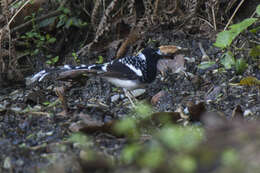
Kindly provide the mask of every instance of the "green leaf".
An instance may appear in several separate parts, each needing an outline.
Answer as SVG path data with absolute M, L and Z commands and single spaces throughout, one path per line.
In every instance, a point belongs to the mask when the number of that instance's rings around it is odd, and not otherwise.
M 239 156 L 237 152 L 233 149 L 229 149 L 225 151 L 222 153 L 222 155 L 221 160 L 222 164 L 229 166 L 233 164 L 236 164 L 239 160 L 238 161 L 239 157 Z
M 51 103 L 48 101 L 41 103 L 46 106 L 47 106 Z
M 54 23 L 57 17 L 50 17 L 52 18 L 48 18 L 40 22 L 39 21 L 38 27 L 40 28 L 44 27 L 49 26 L 49 25 Z
M 66 20 L 67 22 L 67 16 L 62 14 L 62 15 L 59 16 L 59 21 L 56 26 L 56 28 L 58 28 L 64 25 L 65 23 Z
M 211 67 L 215 64 L 217 63 L 213 61 L 203 61 L 205 62 L 201 62 L 198 66 L 198 68 L 203 70 L 207 69 Z
M 260 15 L 260 4 L 259 4 L 256 9 L 256 13 L 257 13 L 259 17 Z
M 136 129 L 136 123 L 134 119 L 132 118 L 126 118 L 120 121 L 121 122 L 116 123 L 114 129 L 115 127 L 116 132 L 123 133 L 121 134 L 130 132 L 134 129 Z
M 164 158 L 165 154 L 162 148 L 163 147 L 158 146 L 153 147 L 149 148 L 149 150 L 143 154 L 142 155 L 139 159 L 138 161 L 141 167 L 142 166 L 152 168 L 156 168 L 164 161 L 165 157 Z
M 52 38 L 48 39 L 48 43 L 52 43 L 56 42 L 56 38 L 54 37 L 50 37 Z
M 69 27 L 73 25 L 73 18 L 70 18 L 66 21 L 65 28 L 69 29 L 67 28 L 71 28 Z
M 59 58 L 59 56 L 55 56 L 57 57 L 52 58 L 52 62 L 54 63 L 58 62 Z
M 135 158 L 135 156 L 138 156 L 138 152 L 141 150 L 141 146 L 138 144 L 131 144 L 133 145 L 129 145 L 125 147 L 124 148 L 122 152 L 122 159 L 127 163 L 131 163 Z
M 203 138 L 204 134 L 203 129 L 201 129 L 197 127 L 188 127 L 172 126 L 168 126 L 170 127 L 165 127 L 159 132 L 158 136 L 162 141 L 167 146 L 173 149 L 181 151 L 183 150 L 187 150 L 195 148 L 201 141 Z
M 50 64 L 51 66 L 52 62 L 51 60 L 47 60 L 46 63 L 46 64 Z
M 98 61 L 95 62 L 98 64 L 102 64 L 104 62 L 104 58 L 102 56 L 98 56 Z
M 260 30 L 260 26 L 257 27 L 250 30 L 248 31 L 250 32 L 254 34 L 255 34 Z
M 249 55 L 254 58 L 255 58 L 260 56 L 260 45 L 257 45 L 257 46 L 251 49 L 250 48 Z
M 63 8 L 62 11 L 66 14 L 67 14 L 71 13 L 70 9 L 66 8 Z
M 136 113 L 139 115 L 143 118 L 145 118 L 151 115 L 152 113 L 152 108 L 151 106 L 147 104 L 141 103 L 142 104 L 138 104 L 135 108 Z
M 247 18 L 241 22 L 230 26 L 231 29 L 227 31 L 223 31 L 217 34 L 217 38 L 215 44 L 214 42 L 214 46 L 218 47 L 223 49 L 229 47 L 232 42 L 241 32 L 254 23 L 257 19 L 258 18 Z
M 241 58 L 237 60 L 235 65 L 236 69 L 236 71 L 238 74 L 242 74 L 246 69 L 248 65 L 244 59 L 242 58 Z
M 89 141 L 87 136 L 82 133 L 76 133 L 72 134 L 69 138 L 68 141 L 75 143 L 77 143 L 82 146 L 86 146 L 88 145 L 88 141 Z
M 230 45 L 232 42 L 234 37 L 235 37 L 233 33 L 230 31 L 223 31 L 219 33 L 218 32 L 216 41 L 213 45 L 215 46 L 223 49 L 229 46 L 230 46 Z
M 176 166 L 182 171 L 180 172 L 191 173 L 195 171 L 197 167 L 196 160 L 190 156 L 188 155 L 180 155 L 178 156 L 177 156 L 175 160 L 174 160 L 176 164 Z
M 257 22 L 257 18 L 248 18 L 239 23 L 231 25 L 230 27 L 232 32 L 236 32 L 238 34 L 240 33 L 255 22 L 256 20 Z
M 226 69 L 231 69 L 234 64 L 235 66 L 235 59 L 231 51 L 226 52 L 224 55 L 223 53 L 223 57 L 220 62 L 225 68 Z

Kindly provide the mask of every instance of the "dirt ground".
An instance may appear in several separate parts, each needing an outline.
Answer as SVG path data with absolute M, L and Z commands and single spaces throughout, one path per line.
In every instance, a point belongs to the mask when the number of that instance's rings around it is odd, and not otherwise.
M 101 78 L 94 76 L 79 82 L 65 82 L 48 80 L 41 83 L 28 86 L 23 82 L 0 86 L 0 172 L 22 172 L 30 173 L 43 171 L 60 172 L 121 172 L 124 166 L 117 169 L 109 167 L 102 157 L 112 158 L 114 166 L 120 159 L 121 150 L 130 142 L 123 136 L 118 136 L 110 132 L 110 122 L 128 117 L 134 117 L 136 113 L 121 89 L 115 87 Z M 245 120 L 252 122 L 257 122 L 260 115 L 260 106 L 259 87 L 234 85 L 247 76 L 260 77 L 260 72 L 256 63 L 249 59 L 247 53 L 240 52 L 238 57 L 246 57 L 249 66 L 243 74 L 237 74 L 234 68 L 227 70 L 221 67 L 218 63 L 206 69 L 199 69 L 198 65 L 203 61 L 212 60 L 218 62 L 221 58 L 223 51 L 213 46 L 216 33 L 212 33 L 213 37 L 202 33 L 190 33 L 174 28 L 161 26 L 148 33 L 137 43 L 143 48 L 149 46 L 156 47 L 160 45 L 174 45 L 184 48 L 168 58 L 173 59 L 178 55 L 183 55 L 184 63 L 183 69 L 177 72 L 170 69 L 162 75 L 159 71 L 156 80 L 145 88 L 136 98 L 139 102 L 148 104 L 154 112 L 176 112 L 181 109 L 185 115 L 190 105 L 203 104 L 203 111 L 216 112 L 230 120 L 238 108 Z M 87 135 L 85 143 L 92 151 L 100 154 L 100 158 L 86 164 L 82 163 L 81 159 L 84 152 L 79 144 L 70 141 L 71 135 L 80 131 Z M 55 92 L 55 87 L 65 87 L 66 91 L 62 94 L 66 97 L 68 112 L 64 111 L 64 106 Z M 99 54 L 107 61 L 116 56 L 117 48 L 111 47 Z M 125 55 L 136 54 L 138 50 L 133 45 Z M 96 63 L 96 55 L 90 55 L 88 63 Z M 239 37 L 240 42 L 244 42 L 249 35 L 245 34 Z M 189 123 L 204 127 L 200 121 Z M 203 48 L 209 58 L 203 59 Z M 149 132 L 142 134 L 149 136 Z M 249 48 L 249 43 L 244 46 Z M 135 169 L 129 169 L 130 173 Z

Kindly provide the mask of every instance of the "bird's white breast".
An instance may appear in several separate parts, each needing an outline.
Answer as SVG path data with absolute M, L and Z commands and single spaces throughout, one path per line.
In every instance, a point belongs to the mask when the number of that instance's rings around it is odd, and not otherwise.
M 116 78 L 109 77 L 105 77 L 106 81 L 107 80 L 114 85 L 118 87 L 120 87 L 124 88 L 128 90 L 133 90 L 140 87 L 140 82 L 136 80 L 128 80 Z

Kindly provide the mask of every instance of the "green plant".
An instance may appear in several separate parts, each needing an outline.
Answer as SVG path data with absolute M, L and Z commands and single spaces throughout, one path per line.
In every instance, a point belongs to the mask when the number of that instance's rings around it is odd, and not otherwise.
M 68 29 L 69 28 L 72 26 L 78 27 L 82 27 L 87 25 L 87 22 L 83 22 L 81 19 L 74 16 L 71 16 L 72 14 L 71 10 L 67 8 L 64 7 L 64 6 L 60 6 L 62 7 L 59 7 L 59 11 L 60 10 L 64 13 L 60 15 L 59 16 L 58 18 L 59 20 L 56 26 L 57 28 L 64 27 Z
M 224 50 L 225 52 L 222 56 L 220 62 L 220 64 L 224 66 L 225 69 L 231 69 L 233 66 L 238 74 L 242 74 L 246 69 L 248 65 L 245 59 L 241 58 L 237 59 L 234 54 L 232 50 L 232 44 L 239 34 L 240 34 L 250 26 L 255 23 L 260 19 L 258 18 L 248 18 L 237 24 L 230 25 L 229 30 L 223 31 L 217 34 L 217 38 L 215 44 L 213 45 Z M 260 55 L 260 47 L 258 44 L 256 47 L 250 48 L 249 55 L 252 57 L 256 57 Z M 216 63 L 215 61 L 205 61 L 207 62 L 203 62 L 197 67 L 201 69 L 206 69 L 210 67 Z M 251 33 L 256 33 L 260 28 L 256 26 L 256 28 L 250 30 Z M 260 5 L 258 5 L 256 9 L 256 13 L 260 16 Z M 240 51 L 238 50 L 240 49 L 236 48 L 234 49 Z
M 46 51 L 52 44 L 56 42 L 56 38 L 47 33 L 47 34 L 40 32 L 39 28 L 40 27 L 36 24 L 35 19 L 36 14 L 34 13 L 33 12 L 31 16 L 26 16 L 25 19 L 27 20 L 31 20 L 32 22 L 32 29 L 20 37 L 22 41 L 26 47 L 27 48 L 26 51 L 27 52 L 32 56 L 38 55 L 41 51 Z M 52 64 L 58 61 L 58 57 L 57 56 L 53 58 L 52 55 L 47 55 L 48 58 L 49 56 L 49 60 L 45 61 L 47 62 L 45 63 Z
M 47 58 L 46 63 L 52 65 L 54 65 L 59 60 L 59 56 L 53 54 L 53 50 L 51 48 L 56 41 L 56 38 L 50 34 L 40 30 L 40 28 L 42 28 L 50 25 L 51 24 L 55 24 L 57 21 L 56 28 L 62 28 L 67 29 L 71 27 L 71 26 L 80 27 L 88 25 L 87 24 L 87 23 L 82 21 L 81 19 L 74 15 L 70 9 L 63 6 L 62 6 L 57 9 L 63 12 L 58 16 L 48 18 L 38 23 L 36 23 L 36 13 L 32 13 L 30 16 L 26 16 L 25 18 L 26 20 L 30 20 L 32 23 L 32 29 L 24 34 L 20 38 L 22 42 L 26 47 L 26 54 L 28 54 L 32 56 L 35 56 L 41 53 L 45 54 Z M 71 55 L 75 58 L 75 59 L 78 64 L 79 60 L 75 53 Z M 37 13 L 41 11 L 43 9 L 38 9 Z

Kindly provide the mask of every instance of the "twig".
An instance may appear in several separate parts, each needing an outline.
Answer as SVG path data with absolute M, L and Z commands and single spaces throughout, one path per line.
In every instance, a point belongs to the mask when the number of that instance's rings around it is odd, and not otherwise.
M 56 10 L 44 16 L 33 19 L 18 26 L 12 29 L 11 28 L 11 33 L 12 33 L 18 30 L 31 24 L 33 23 L 31 22 L 38 22 L 51 17 L 58 16 L 58 15 L 63 13 L 62 12 L 58 7 L 58 10 Z M 60 7 L 64 6 L 67 2 L 69 0 L 63 0 L 60 5 L 59 7 Z M 13 20 L 14 16 L 15 18 L 15 14 L 9 22 L 8 25 L 9 26 L 10 21 Z M 17 12 L 21 9 L 23 8 L 21 7 Z M 27 2 L 31 2 L 29 1 L 31 0 L 27 1 Z M 22 5 L 25 6 L 25 5 L 26 4 Z M 17 13 L 16 14 L 17 16 Z
M 203 47 L 202 46 L 201 42 L 198 43 L 199 47 L 199 48 L 202 54 L 202 60 L 206 60 L 205 59 L 209 60 L 209 57 L 206 53 Z
M 31 3 L 31 0 L 29 0 L 25 2 L 21 7 L 20 9 L 19 7 L 19 9 L 13 16 L 8 23 L 8 29 L 11 23 L 14 19 L 25 6 L 29 3 Z
M 198 18 L 208 24 L 211 28 L 216 29 L 214 27 L 210 22 L 203 18 L 202 17 L 198 17 Z
M 217 29 L 216 25 L 216 21 L 215 14 L 213 6 L 211 6 L 212 13 L 213 23 L 215 32 Z
M 11 28 L 11 33 L 16 32 L 14 31 L 20 30 L 20 29 L 32 24 L 32 22 L 38 22 L 48 18 L 57 16 L 63 13 L 62 12 L 61 10 L 57 10 L 52 12 L 51 12 L 48 14 L 44 16 L 39 17 L 24 23 L 12 29 Z
M 243 4 L 244 0 L 241 0 L 241 1 L 233 13 L 231 17 L 225 27 L 224 30 L 225 31 L 230 24 L 234 17 L 236 13 L 242 4 Z
M 50 114 L 46 112 L 27 112 L 27 114 L 41 115 L 50 116 Z

